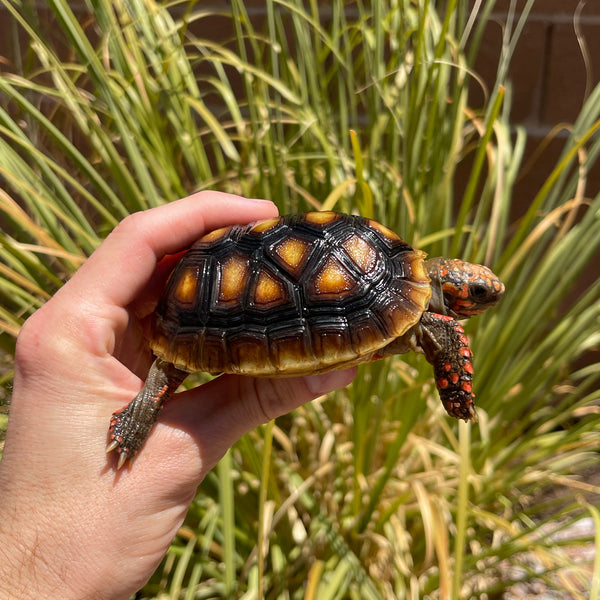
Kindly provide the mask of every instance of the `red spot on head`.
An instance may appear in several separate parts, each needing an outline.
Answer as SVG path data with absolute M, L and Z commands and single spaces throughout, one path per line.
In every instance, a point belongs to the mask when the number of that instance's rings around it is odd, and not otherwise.
M 447 379 L 443 378 L 439 378 L 437 382 L 438 386 L 438 387 L 443 389 L 448 387 L 449 383 Z

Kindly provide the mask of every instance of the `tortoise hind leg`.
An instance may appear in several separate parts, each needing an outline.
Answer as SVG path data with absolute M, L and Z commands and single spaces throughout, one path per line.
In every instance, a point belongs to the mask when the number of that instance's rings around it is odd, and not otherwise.
M 422 314 L 421 325 L 420 345 L 424 352 L 427 360 L 433 365 L 436 385 L 445 410 L 453 417 L 467 421 L 477 422 L 477 417 L 473 401 L 472 383 L 473 369 L 471 361 L 472 353 L 463 329 L 458 322 L 449 316 L 428 312 Z
M 150 369 L 144 386 L 132 401 L 122 409 L 114 413 L 111 418 L 108 435 L 107 454 L 116 449 L 118 456 L 117 469 L 121 468 L 128 458 L 132 460 L 140 449 L 148 436 L 152 427 L 156 421 L 164 403 L 183 381 L 188 373 L 178 369 L 171 364 L 156 358 Z

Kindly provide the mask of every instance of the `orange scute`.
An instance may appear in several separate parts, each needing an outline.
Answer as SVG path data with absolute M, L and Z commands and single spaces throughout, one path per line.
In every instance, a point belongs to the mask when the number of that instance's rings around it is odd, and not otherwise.
M 254 293 L 254 300 L 255 304 L 263 305 L 280 302 L 287 296 L 283 285 L 264 270 L 259 273 Z
M 234 255 L 227 259 L 221 266 L 221 278 L 219 292 L 219 302 L 226 302 L 239 301 L 247 284 L 249 272 L 249 265 L 247 259 L 238 255 Z
M 290 237 L 278 245 L 275 249 L 276 253 L 281 259 L 291 270 L 296 271 L 305 261 L 310 251 L 310 247 L 308 243 L 298 238 Z
M 375 248 L 358 235 L 354 234 L 343 243 L 344 248 L 352 260 L 364 274 L 372 270 L 376 263 L 377 255 Z
M 421 281 L 429 282 L 430 280 L 429 274 L 425 265 L 424 259 L 426 258 L 427 254 L 420 250 L 414 250 L 413 255 L 410 259 L 411 268 L 413 276 L 418 280 Z
M 196 296 L 198 279 L 197 274 L 197 269 L 187 268 L 182 274 L 177 282 L 174 292 L 174 296 L 180 303 L 187 304 L 191 304 Z
M 224 227 L 215 230 L 205 235 L 199 240 L 200 242 L 211 243 L 216 242 L 223 238 L 230 228 L 231 227 Z
M 324 266 L 317 274 L 314 281 L 314 286 L 316 294 L 338 294 L 349 291 L 355 287 L 356 283 L 349 272 L 334 258 L 329 257 Z
M 257 223 L 252 227 L 250 231 L 254 233 L 261 233 L 265 232 L 274 227 L 282 220 L 278 217 L 275 218 L 273 218 L 261 221 Z
M 397 241 L 401 239 L 397 234 L 387 227 L 373 220 L 369 219 L 368 222 L 369 226 L 378 231 L 387 238 L 392 241 Z
M 339 218 L 339 214 L 332 211 L 322 211 L 320 212 L 309 212 L 305 214 L 304 218 L 305 222 L 314 224 L 321 225 L 327 224 Z

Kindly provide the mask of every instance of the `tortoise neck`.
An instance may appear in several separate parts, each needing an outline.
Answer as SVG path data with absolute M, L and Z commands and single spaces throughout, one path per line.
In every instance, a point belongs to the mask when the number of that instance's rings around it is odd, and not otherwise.
M 425 260 L 425 266 L 431 281 L 431 288 L 432 292 L 431 299 L 429 303 L 428 311 L 439 314 L 455 316 L 449 308 L 445 300 L 443 288 L 444 276 L 447 267 L 446 260 L 441 256 Z

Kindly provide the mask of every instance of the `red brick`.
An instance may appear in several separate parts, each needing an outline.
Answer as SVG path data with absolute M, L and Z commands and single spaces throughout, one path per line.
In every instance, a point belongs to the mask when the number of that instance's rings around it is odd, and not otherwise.
M 518 42 L 511 63 L 508 76 L 513 84 L 513 92 L 511 112 L 511 120 L 515 122 L 525 122 L 533 124 L 539 123 L 542 92 L 544 88 L 544 79 L 546 58 L 545 51 L 548 28 L 546 24 L 539 22 L 531 22 L 526 25 Z
M 572 121 L 577 117 L 582 105 L 586 88 L 586 73 L 584 60 L 572 26 L 565 24 L 553 26 L 552 37 L 548 65 L 548 73 L 543 97 L 542 116 L 543 122 L 550 125 L 563 121 Z M 592 63 L 591 68 L 592 79 L 588 83 L 592 87 L 598 83 L 600 74 L 600 25 L 598 26 L 582 26 L 582 31 L 587 42 L 589 55 Z
M 496 22 L 487 23 L 474 66 L 474 70 L 479 79 L 483 80 L 485 87 L 485 92 L 488 96 L 496 79 L 498 64 L 502 41 L 502 33 L 500 25 Z M 480 81 L 472 78 L 470 88 L 470 106 L 477 108 L 482 106 L 484 102 L 484 93 Z
M 530 16 L 542 14 L 546 15 L 551 14 L 559 15 L 574 14 L 580 0 L 536 0 L 530 12 Z M 511 7 L 513 0 L 498 0 L 493 9 L 495 13 L 501 12 L 506 13 Z M 527 0 L 517 0 L 516 5 L 516 10 L 519 14 L 527 4 Z M 596 13 L 599 11 L 590 10 L 586 7 L 585 12 L 591 14 Z M 590 0 L 587 4 L 597 4 L 596 0 Z
M 579 0 L 535 0 L 533 12 L 536 13 L 567 14 L 574 14 L 580 2 Z M 582 9 L 582 15 L 587 15 L 600 14 L 600 3 L 596 0 L 588 0 Z
M 526 25 L 516 47 L 510 66 L 509 75 L 512 84 L 511 120 L 517 122 L 526 122 L 538 125 L 540 118 L 539 109 L 545 69 L 545 51 L 547 31 L 547 25 L 540 22 L 533 22 Z M 502 39 L 502 32 L 500 24 L 492 21 L 487 26 L 475 66 L 476 73 L 486 82 L 489 91 L 496 81 L 498 65 L 501 59 Z M 483 98 L 479 84 L 474 83 L 471 87 L 471 102 L 473 106 L 481 106 Z

